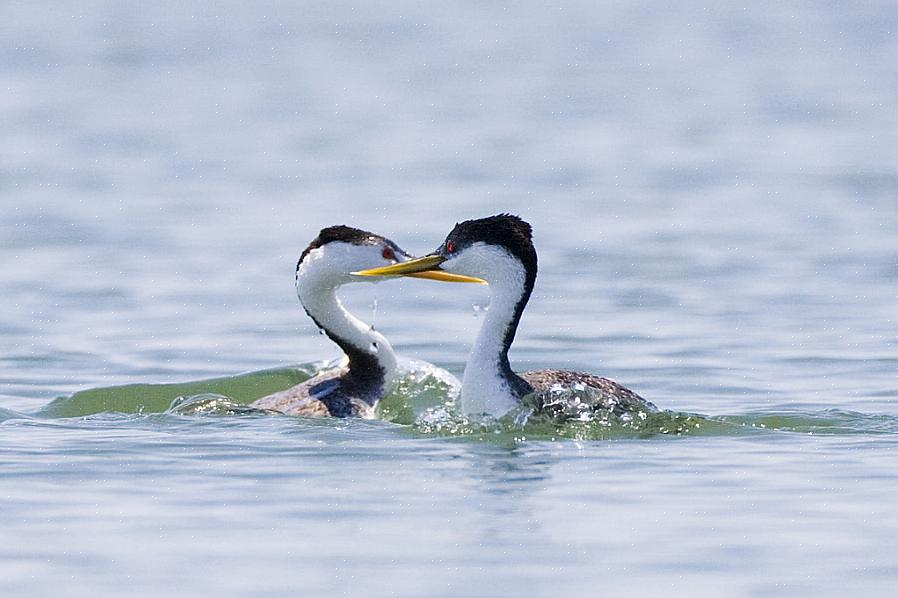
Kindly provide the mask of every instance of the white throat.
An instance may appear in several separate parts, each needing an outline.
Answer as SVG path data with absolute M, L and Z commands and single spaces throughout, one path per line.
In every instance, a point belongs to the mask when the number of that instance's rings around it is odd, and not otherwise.
M 360 351 L 374 356 L 383 370 L 385 377 L 385 389 L 389 389 L 397 369 L 397 360 L 393 349 L 386 337 L 346 310 L 337 296 L 337 285 L 322 276 L 316 276 L 315 268 L 305 268 L 305 263 L 297 273 L 297 293 L 302 304 L 308 313 L 319 325 L 333 336 L 338 337 Z
M 466 249 L 458 258 L 447 261 L 443 266 L 444 270 L 480 277 L 489 283 L 491 295 L 490 304 L 465 367 L 460 398 L 461 411 L 467 416 L 481 416 L 500 417 L 518 405 L 519 399 L 502 374 L 500 364 L 506 331 L 514 316 L 514 311 L 524 292 L 526 275 L 523 264 L 500 247 L 478 243 Z

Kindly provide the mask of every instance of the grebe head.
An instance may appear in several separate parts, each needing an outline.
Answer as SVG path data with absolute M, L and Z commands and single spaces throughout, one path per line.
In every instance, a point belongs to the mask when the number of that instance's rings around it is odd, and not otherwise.
M 499 215 L 457 223 L 441 245 L 432 253 L 426 256 L 391 266 L 371 269 L 358 273 L 365 276 L 416 275 L 441 271 L 478 278 L 491 284 L 500 283 L 512 275 L 516 277 L 522 274 L 532 288 L 537 269 L 537 256 L 532 241 L 532 230 L 529 224 L 517 216 L 506 214 Z
M 378 278 L 359 276 L 353 272 L 367 269 L 385 267 L 411 261 L 413 257 L 388 238 L 366 231 L 342 225 L 323 228 L 318 235 L 302 253 L 296 267 L 296 281 L 297 289 L 306 286 L 320 288 L 334 288 L 353 282 L 379 282 Z M 470 279 L 445 272 L 421 272 L 411 276 L 451 282 L 473 282 Z
M 318 235 L 302 253 L 296 266 L 296 278 L 298 287 L 301 283 L 334 288 L 352 282 L 365 281 L 365 278 L 353 276 L 352 272 L 360 269 L 393 265 L 411 259 L 411 256 L 390 239 L 370 232 L 342 225 L 323 228 Z
M 532 241 L 532 230 L 530 225 L 519 217 L 507 214 L 502 214 L 491 217 L 465 221 L 457 224 L 433 254 L 443 259 L 437 266 L 443 271 L 479 277 L 491 284 L 499 282 L 508 276 L 510 271 L 523 269 L 528 278 L 535 277 L 537 265 L 537 256 Z

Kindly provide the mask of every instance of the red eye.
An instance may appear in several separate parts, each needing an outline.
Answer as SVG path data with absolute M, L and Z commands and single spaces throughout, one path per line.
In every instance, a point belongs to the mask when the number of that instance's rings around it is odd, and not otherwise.
M 382 255 L 384 259 L 391 260 L 395 260 L 396 256 L 394 250 L 390 247 L 385 247 L 382 252 Z
M 454 243 L 450 242 L 446 244 L 446 249 L 448 253 L 454 253 L 456 248 Z

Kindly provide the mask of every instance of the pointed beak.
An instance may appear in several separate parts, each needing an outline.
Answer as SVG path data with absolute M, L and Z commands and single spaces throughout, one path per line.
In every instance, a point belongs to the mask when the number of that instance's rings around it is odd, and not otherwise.
M 446 260 L 441 255 L 429 255 L 423 257 L 399 263 L 389 266 L 354 272 L 351 274 L 361 276 L 400 276 L 422 278 L 447 282 L 460 282 L 486 284 L 483 279 L 449 273 L 441 270 L 438 266 Z

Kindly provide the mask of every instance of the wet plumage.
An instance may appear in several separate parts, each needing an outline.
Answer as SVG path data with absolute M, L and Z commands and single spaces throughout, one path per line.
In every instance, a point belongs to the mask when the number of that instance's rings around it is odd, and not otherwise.
M 606 411 L 618 416 L 628 413 L 657 411 L 657 407 L 630 390 L 611 379 L 586 373 L 554 369 L 546 369 L 519 374 L 521 378 L 531 386 L 537 408 L 557 417 L 566 415 L 570 412 L 565 403 L 573 394 L 580 405 L 586 403 L 592 412 Z

